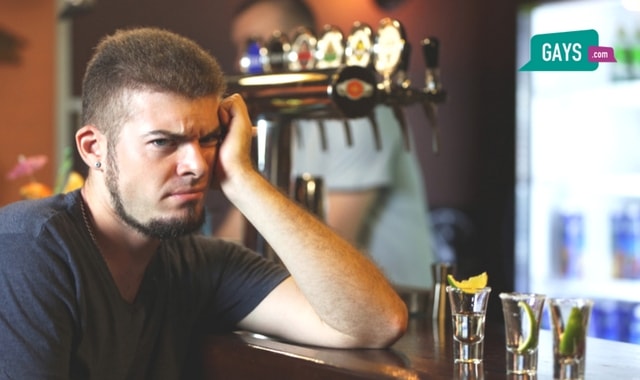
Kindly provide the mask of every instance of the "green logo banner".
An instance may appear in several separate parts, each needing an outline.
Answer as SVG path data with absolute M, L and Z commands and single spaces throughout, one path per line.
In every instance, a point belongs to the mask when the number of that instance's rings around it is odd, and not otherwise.
M 599 39 L 598 33 L 594 30 L 585 30 L 534 35 L 530 41 L 530 61 L 520 68 L 520 71 L 592 71 L 597 69 L 599 62 L 616 62 L 613 58 L 613 49 L 598 47 Z M 611 51 L 610 60 L 607 52 Z

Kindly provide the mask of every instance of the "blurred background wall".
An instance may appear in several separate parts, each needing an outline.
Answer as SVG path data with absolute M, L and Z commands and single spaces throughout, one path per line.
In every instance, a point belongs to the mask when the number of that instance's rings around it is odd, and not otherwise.
M 55 5 L 52 0 L 0 0 L 0 184 L 0 206 L 19 199 L 19 187 L 26 183 L 26 179 L 11 181 L 5 180 L 5 174 L 15 165 L 20 154 L 29 155 L 42 154 L 47 155 L 50 159 L 47 165 L 37 173 L 37 180 L 50 184 L 53 180 L 55 148 L 54 87 L 54 58 L 56 43 L 56 28 Z

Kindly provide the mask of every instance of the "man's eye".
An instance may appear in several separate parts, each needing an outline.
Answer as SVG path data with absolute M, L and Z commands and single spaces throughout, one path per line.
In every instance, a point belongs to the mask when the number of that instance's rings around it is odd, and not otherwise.
M 157 139 L 152 141 L 151 143 L 156 146 L 161 147 L 165 147 L 171 145 L 171 140 L 169 139 L 164 138 L 162 139 Z
M 199 140 L 201 145 L 208 146 L 217 145 L 220 141 L 221 137 L 220 133 L 216 132 L 203 137 Z

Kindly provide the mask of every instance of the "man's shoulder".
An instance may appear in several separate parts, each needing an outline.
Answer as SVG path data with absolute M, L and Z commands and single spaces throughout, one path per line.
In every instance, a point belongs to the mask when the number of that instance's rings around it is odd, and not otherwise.
M 58 195 L 45 199 L 17 202 L 0 209 L 0 267 L 11 268 L 1 272 L 0 276 L 12 276 L 12 281 L 45 282 L 61 274 L 68 266 L 72 259 L 70 255 L 71 247 L 79 247 L 82 243 L 82 239 L 78 239 L 77 229 L 73 223 L 71 214 L 68 210 L 70 200 L 68 195 Z M 31 279 L 22 278 L 25 273 L 38 273 Z M 87 252 L 78 248 L 77 251 Z
M 43 225 L 48 223 L 62 213 L 66 213 L 70 210 L 77 198 L 76 192 L 68 194 L 61 194 L 41 199 L 33 200 L 23 200 L 8 204 L 0 209 L 0 234 L 29 233 L 38 233 L 41 229 Z

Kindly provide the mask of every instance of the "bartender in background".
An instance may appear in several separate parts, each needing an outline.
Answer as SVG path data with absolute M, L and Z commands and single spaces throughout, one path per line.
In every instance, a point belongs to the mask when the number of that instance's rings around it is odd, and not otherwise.
M 430 266 L 435 256 L 425 188 L 418 161 L 413 153 L 415 148 L 406 149 L 401 128 L 391 109 L 385 106 L 377 106 L 375 112 L 380 134 L 381 148 L 377 147 L 369 118 L 349 119 L 348 123 L 353 137 L 353 145 L 347 143 L 344 130 L 344 120 L 322 120 L 327 143 L 323 150 L 317 120 L 296 120 L 295 136 L 292 145 L 292 177 L 306 173 L 323 179 L 326 186 L 326 223 L 372 257 L 391 282 L 398 288 L 430 289 L 432 285 Z M 231 38 L 241 53 L 250 38 L 268 41 L 276 30 L 289 35 L 300 25 L 315 29 L 314 15 L 306 4 L 299 0 L 249 0 L 242 3 L 235 13 L 232 22 Z M 216 231 L 215 235 L 241 240 L 240 231 L 244 231 L 241 215 L 231 210 L 227 219 L 230 223 Z

